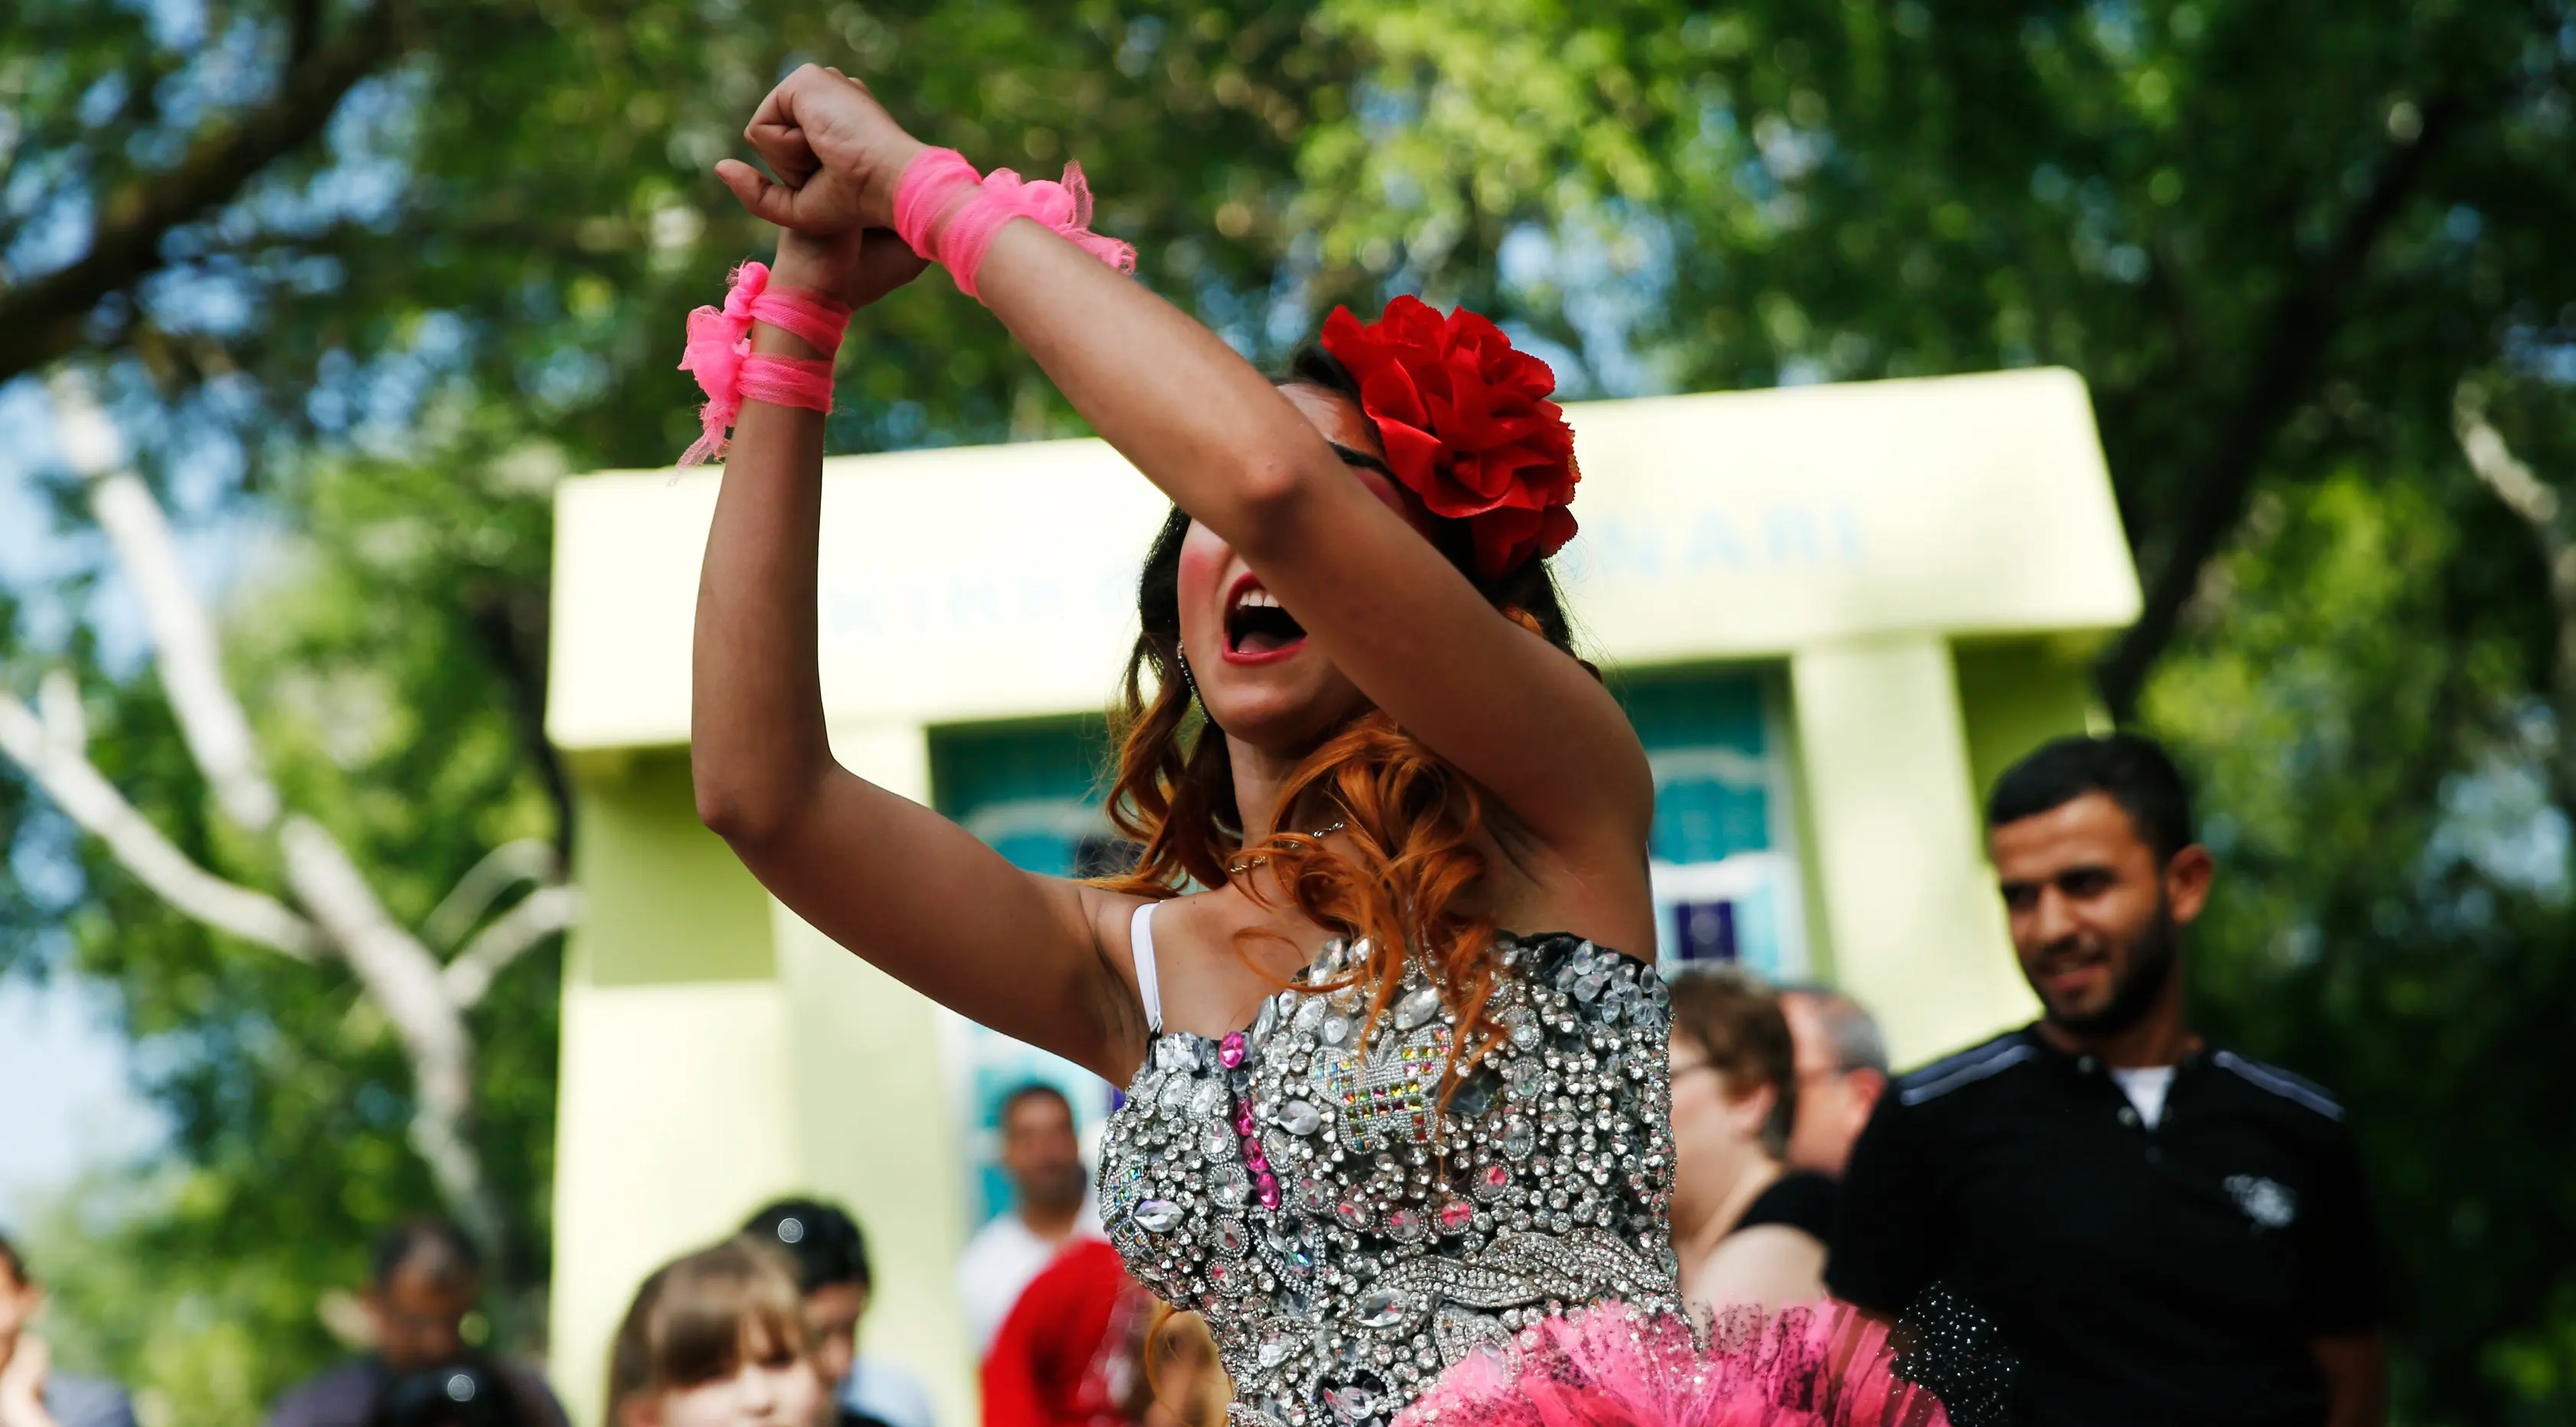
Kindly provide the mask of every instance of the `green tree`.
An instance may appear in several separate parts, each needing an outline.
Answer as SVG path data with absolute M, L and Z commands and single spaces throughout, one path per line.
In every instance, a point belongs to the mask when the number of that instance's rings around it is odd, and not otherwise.
M 2334 1085 L 2353 1109 L 2403 1287 L 2398 1383 L 2411 1422 L 2504 1423 L 2561 1422 L 2576 1403 L 2575 1319 L 2576 1181 L 2562 1088 L 2576 1071 L 2565 1029 L 2576 1017 L 2576 935 L 2564 809 L 2556 811 L 2544 769 L 2552 731 L 2531 690 L 2538 639 L 2512 607 L 2509 518 L 2474 479 L 2402 485 L 2358 464 L 2328 479 L 2257 499 L 2245 540 L 2214 566 L 2200 620 L 2150 681 L 2144 714 L 2202 776 L 2206 829 L 2224 874 L 2197 940 L 2196 1014 L 2219 1034 Z
M 569 918 L 575 903 L 556 879 L 548 801 L 520 746 L 499 678 L 475 665 L 464 621 L 421 617 L 415 584 L 437 538 L 384 521 L 358 523 L 363 540 L 344 545 L 346 482 L 321 480 L 312 533 L 266 536 L 267 571 L 242 590 L 231 659 L 219 655 L 147 487 L 111 464 L 92 475 L 93 503 L 152 633 L 145 677 L 82 691 L 62 666 L 50 669 L 34 707 L 0 689 L 0 750 L 41 793 L 18 840 L 69 860 L 82 877 L 45 905 L 46 876 L 21 879 L 54 934 L 8 947 L 12 959 L 64 960 L 119 987 L 127 1025 L 142 1041 L 182 1158 L 136 1184 L 83 1187 L 119 1213 L 59 1215 L 57 1237 L 34 1246 L 90 1347 L 192 1420 L 252 1421 L 273 1392 L 331 1348 L 316 1312 L 324 1289 L 357 1284 L 369 1235 L 402 1215 L 442 1204 L 495 1253 L 505 1329 L 534 1322 L 527 1296 L 542 1283 L 554 1060 L 555 976 L 520 964 Z M 451 526 L 453 538 L 507 549 L 488 517 Z M 447 551 L 434 572 L 449 579 L 472 560 Z M 421 498 L 403 512 L 416 521 L 437 503 Z
M 2242 3 L 1750 4 L 1713 11 L 1649 0 L 1576 7 L 1519 0 L 1430 0 L 1412 5 L 1326 4 L 1327 23 L 1369 54 L 1370 97 L 1305 145 L 1307 193 L 1328 257 L 1512 312 L 1584 349 L 1583 291 L 1547 278 L 1515 285 L 1496 261 L 1514 228 L 1532 224 L 1560 244 L 1599 233 L 1651 300 L 1611 336 L 1644 352 L 1659 380 L 1690 389 L 2063 363 L 2086 375 L 2147 587 L 2146 612 L 2101 671 L 2106 699 L 2125 713 L 2257 486 L 2329 473 L 2357 445 L 2447 449 L 2453 385 L 2521 340 L 2566 340 L 2561 311 L 2576 291 L 2561 239 L 2576 218 L 2564 4 Z

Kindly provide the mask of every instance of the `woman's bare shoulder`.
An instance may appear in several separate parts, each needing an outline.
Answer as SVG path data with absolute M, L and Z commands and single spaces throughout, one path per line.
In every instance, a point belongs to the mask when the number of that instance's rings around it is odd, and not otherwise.
M 1822 1273 L 1826 1255 L 1825 1245 L 1806 1231 L 1783 1224 L 1762 1224 L 1730 1233 L 1708 1253 L 1696 1278 L 1699 1295 L 1719 1306 L 1748 1303 L 1775 1306 L 1823 1297 Z
M 1142 1062 L 1149 1038 L 1133 938 L 1136 910 L 1159 899 L 1087 882 L 1066 882 L 1078 902 L 1099 963 L 1106 1004 L 1101 1010 L 1113 1063 L 1091 1068 L 1122 1085 Z

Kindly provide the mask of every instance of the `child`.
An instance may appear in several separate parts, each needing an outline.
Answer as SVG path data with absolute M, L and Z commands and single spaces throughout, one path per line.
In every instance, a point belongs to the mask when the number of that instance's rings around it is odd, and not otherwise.
M 640 1288 L 613 1341 L 606 1399 L 614 1427 L 830 1427 L 833 1403 L 804 1326 L 795 1272 L 777 1249 L 738 1238 L 685 1256 L 656 1271 Z

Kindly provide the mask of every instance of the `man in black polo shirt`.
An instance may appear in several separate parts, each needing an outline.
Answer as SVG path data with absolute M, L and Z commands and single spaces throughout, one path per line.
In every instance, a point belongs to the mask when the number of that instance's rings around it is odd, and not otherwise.
M 2024 1427 L 2379 1427 L 2385 1420 L 2381 1268 L 2355 1148 L 2340 1107 L 2313 1084 L 2207 1044 L 2184 1023 L 2181 931 L 2202 911 L 2214 865 L 2192 839 L 2187 792 L 2171 761 L 2151 739 L 2120 735 L 2051 742 L 2001 777 L 1987 806 L 1988 839 L 2022 970 L 2045 1008 L 2042 1020 L 1903 1077 L 1881 1101 L 1855 1148 L 1842 1193 L 1826 1280 L 1836 1296 L 1893 1317 L 1937 1282 L 1987 1315 L 2021 1363 L 2013 1398 Z

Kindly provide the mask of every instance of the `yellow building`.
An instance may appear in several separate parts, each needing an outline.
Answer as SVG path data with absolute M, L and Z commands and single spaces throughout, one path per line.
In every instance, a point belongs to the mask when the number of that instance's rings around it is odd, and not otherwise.
M 1583 533 L 1558 561 L 1582 643 L 1610 674 L 1652 755 L 1660 798 L 1653 847 L 1665 962 L 1728 956 L 1783 978 L 1832 981 L 1876 1009 L 1902 1062 L 1980 1038 L 2030 1013 L 1982 859 L 1977 796 L 2012 757 L 2093 717 L 2084 664 L 2103 638 L 2133 619 L 2140 600 L 2082 385 L 2071 373 L 2044 371 L 1576 405 Z M 1064 1083 L 1088 1121 L 1107 1109 L 1107 1086 L 943 1012 L 829 943 L 769 898 L 695 818 L 686 762 L 691 606 L 718 475 L 652 472 L 578 478 L 559 492 L 549 730 L 575 773 L 586 922 L 573 937 L 564 993 L 553 1300 L 554 1375 L 580 1424 L 595 1427 L 605 1341 L 636 1282 L 664 1257 L 727 1232 L 766 1197 L 806 1190 L 845 1200 L 869 1231 L 880 1283 L 862 1349 L 906 1363 L 930 1385 L 945 1427 L 973 1422 L 972 1367 L 949 1276 L 958 1248 L 997 1201 L 984 1116 L 1000 1090 L 1036 1075 Z M 1100 442 L 1068 441 L 840 459 L 827 463 L 820 606 L 823 689 L 835 752 L 862 777 L 938 807 L 1032 869 L 1070 871 L 1105 846 L 1094 788 L 1103 710 L 1134 633 L 1133 579 L 1166 501 Z

